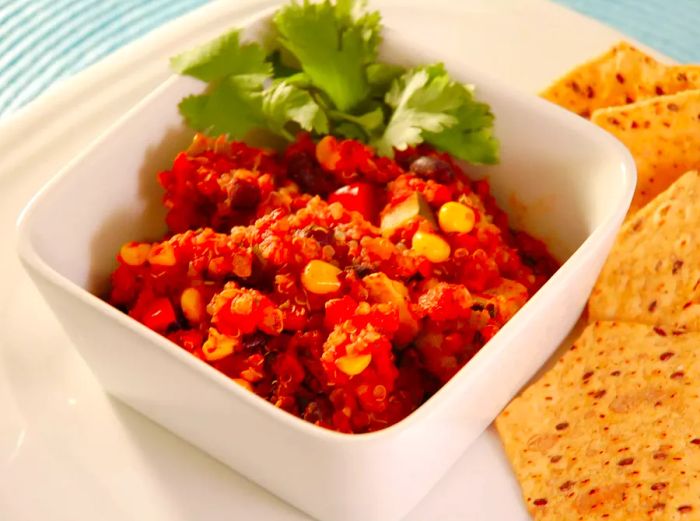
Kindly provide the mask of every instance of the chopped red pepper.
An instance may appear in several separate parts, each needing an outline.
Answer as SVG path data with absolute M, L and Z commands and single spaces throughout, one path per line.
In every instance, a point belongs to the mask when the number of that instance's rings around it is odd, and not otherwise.
M 338 202 L 344 206 L 347 210 L 359 212 L 365 219 L 373 223 L 377 222 L 378 208 L 378 198 L 374 185 L 368 183 L 358 182 L 341 187 L 329 196 L 329 203 Z
M 165 332 L 171 324 L 175 323 L 177 319 L 172 305 L 168 298 L 158 298 L 153 300 L 146 310 L 141 320 L 146 326 L 155 331 L 161 333 Z

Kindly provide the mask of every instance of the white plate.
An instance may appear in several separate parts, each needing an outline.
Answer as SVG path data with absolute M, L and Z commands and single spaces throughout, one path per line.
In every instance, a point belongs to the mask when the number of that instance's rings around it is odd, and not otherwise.
M 217 34 L 272 2 L 257 0 L 213 3 L 164 27 L 48 93 L 0 125 L 0 236 L 5 239 L 0 255 L 0 518 L 4 521 L 35 520 L 146 520 L 153 521 L 259 519 L 274 521 L 303 520 L 307 517 L 123 405 L 107 398 L 75 351 L 20 266 L 14 250 L 14 222 L 19 211 L 40 186 L 119 115 L 167 76 L 167 56 Z M 447 45 L 462 48 L 476 67 L 507 80 L 521 90 L 534 92 L 577 63 L 605 49 L 622 36 L 599 24 L 543 0 L 475 0 L 453 3 L 446 0 L 416 1 L 378 0 L 387 26 L 409 32 L 420 42 L 425 24 L 440 24 L 441 39 L 422 42 L 426 47 Z M 409 515 L 408 520 L 527 520 L 517 487 L 494 432 L 488 431 L 477 441 L 423 502 Z M 501 43 L 485 47 L 486 36 Z

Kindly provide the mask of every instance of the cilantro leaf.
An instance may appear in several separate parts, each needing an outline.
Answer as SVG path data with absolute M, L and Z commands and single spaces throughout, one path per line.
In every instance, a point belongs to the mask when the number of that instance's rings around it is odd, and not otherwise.
M 457 123 L 456 118 L 447 111 L 456 108 L 456 102 L 448 92 L 444 92 L 444 80 L 438 73 L 435 67 L 418 67 L 409 70 L 394 82 L 385 97 L 385 102 L 394 110 L 382 136 L 375 140 L 374 145 L 381 154 L 392 156 L 393 148 L 404 150 L 409 146 L 418 144 L 423 141 L 422 134 L 424 130 L 436 133 L 440 132 L 444 129 Z
M 234 30 L 206 44 L 171 59 L 171 65 L 177 71 L 209 83 L 206 93 L 184 98 L 178 106 L 189 127 L 211 134 L 226 134 L 232 139 L 251 139 L 255 136 L 293 141 L 295 132 L 302 128 L 317 137 L 328 133 L 369 143 L 382 155 L 392 156 L 394 151 L 424 142 L 473 163 L 493 163 L 498 161 L 498 144 L 493 134 L 493 117 L 488 106 L 475 100 L 471 88 L 451 79 L 442 64 L 407 68 L 377 61 L 381 27 L 379 12 L 366 12 L 366 0 L 291 0 L 273 15 L 274 29 L 263 44 L 241 42 L 239 31 Z M 271 47 L 269 38 L 276 39 Z
M 334 128 L 335 133 L 351 139 L 358 139 L 362 141 L 367 141 L 369 137 L 376 133 L 383 125 L 385 116 L 381 106 L 377 106 L 372 110 L 360 115 L 355 115 L 334 111 L 330 111 L 331 118 L 338 123 Z
M 267 88 L 262 95 L 262 112 L 270 130 L 291 140 L 295 137 L 285 130 L 285 126 L 290 122 L 296 122 L 302 129 L 323 134 L 328 133 L 328 120 L 325 113 L 308 92 L 284 81 L 279 81 Z
M 295 136 L 286 129 L 287 125 L 292 122 L 298 124 L 302 129 L 323 134 L 328 132 L 328 121 L 325 114 L 309 93 L 283 81 L 276 82 L 263 90 L 257 75 L 241 75 L 230 77 L 220 82 L 206 94 L 187 97 L 180 102 L 179 108 L 187 123 L 193 129 L 215 135 L 226 134 L 233 139 L 242 139 L 254 129 L 268 130 L 291 141 Z
M 272 65 L 266 61 L 264 49 L 257 43 L 240 44 L 240 30 L 234 30 L 200 46 L 173 57 L 170 59 L 171 68 L 180 74 L 192 76 L 206 82 L 217 80 L 230 75 L 253 74 L 268 76 L 272 75 Z
M 441 64 L 411 68 L 393 82 L 385 97 L 386 104 L 394 109 L 383 135 L 374 138 L 373 143 L 379 152 L 385 155 L 393 155 L 393 149 L 403 150 L 407 147 L 425 141 L 459 158 L 475 163 L 492 163 L 498 160 L 497 143 L 492 134 L 493 118 L 487 105 L 475 101 L 470 88 L 451 79 Z
M 335 135 L 344 137 L 344 138 L 357 140 L 362 142 L 366 142 L 367 138 L 366 132 L 358 125 L 347 121 L 343 121 L 334 126 L 333 133 Z
M 276 49 L 268 56 L 268 60 L 272 65 L 274 78 L 285 78 L 300 72 L 300 69 L 297 64 L 289 63 L 292 59 L 296 61 L 292 56 L 291 58 L 288 52 L 283 53 L 283 49 Z
M 195 130 L 204 132 L 211 135 L 228 134 L 231 139 L 241 139 L 250 131 L 265 124 L 262 108 L 262 97 L 256 86 L 260 87 L 255 78 L 244 76 L 234 76 L 221 82 L 208 93 L 184 98 L 179 105 L 179 109 L 189 126 Z
M 285 82 L 290 85 L 293 85 L 300 88 L 308 90 L 311 89 L 311 81 L 306 73 L 302 72 L 298 72 L 295 74 L 293 74 L 284 78 Z
M 381 63 L 372 63 L 366 68 L 368 82 L 373 93 L 383 96 L 389 88 L 393 81 L 402 75 L 406 71 L 405 67 L 391 64 Z
M 301 4 L 293 1 L 280 9 L 274 16 L 273 21 L 278 32 L 280 44 L 294 55 L 315 86 L 326 94 L 339 111 L 350 111 L 368 97 L 370 90 L 365 67 L 376 60 L 380 26 L 380 17 L 378 12 L 359 14 L 365 4 L 348 0 L 339 0 L 334 4 L 329 0 L 316 4 L 305 0 Z
M 499 160 L 499 151 L 498 142 L 493 133 L 493 125 L 494 117 L 488 105 L 474 101 L 465 103 L 454 112 L 458 122 L 455 126 L 446 129 L 439 133 L 423 132 L 423 136 L 426 142 L 441 150 L 445 151 L 457 158 L 465 160 L 472 164 L 496 164 Z

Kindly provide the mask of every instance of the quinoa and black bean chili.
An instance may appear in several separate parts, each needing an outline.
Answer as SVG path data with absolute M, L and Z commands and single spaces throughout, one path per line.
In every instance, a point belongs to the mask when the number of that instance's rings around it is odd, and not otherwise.
M 269 402 L 312 423 L 341 432 L 358 433 L 375 431 L 393 424 L 410 414 L 456 373 L 534 293 L 558 267 L 541 243 L 524 233 L 511 230 L 505 213 L 497 207 L 486 180 L 471 181 L 451 158 L 424 145 L 397 152 L 394 159 L 376 156 L 371 148 L 356 141 L 326 137 L 316 143 L 303 133 L 282 154 L 197 134 L 190 148 L 175 158 L 172 168 L 157 175 L 165 193 L 168 232 L 161 242 L 129 242 L 120 249 L 108 301 Z

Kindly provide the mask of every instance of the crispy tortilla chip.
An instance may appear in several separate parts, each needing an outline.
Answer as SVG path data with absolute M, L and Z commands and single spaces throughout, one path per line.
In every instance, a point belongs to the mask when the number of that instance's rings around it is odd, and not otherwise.
M 623 105 L 661 95 L 700 88 L 700 66 L 695 65 L 683 66 L 667 66 L 659 62 L 625 42 L 621 42 L 604 54 L 576 68 L 542 92 L 541 96 L 569 110 L 589 118 L 595 109 Z
M 519 482 L 530 513 L 537 521 L 583 521 L 691 520 L 700 517 L 700 406 L 698 387 L 700 380 L 700 333 L 673 335 L 671 331 L 639 324 L 598 322 L 588 326 L 571 348 L 554 367 L 508 406 L 497 419 L 496 426 Z
M 595 123 L 614 135 L 626 145 L 634 157 L 638 172 L 638 182 L 631 208 L 631 212 L 643 206 L 665 189 L 682 174 L 693 169 L 700 168 L 700 88 L 668 96 L 662 96 L 629 105 L 595 111 L 591 119 Z
M 700 175 L 696 172 L 688 172 L 644 208 L 629 218 L 622 228 L 590 297 L 588 309 L 590 320 L 620 320 L 667 326 L 675 330 L 691 330 L 700 331 Z

